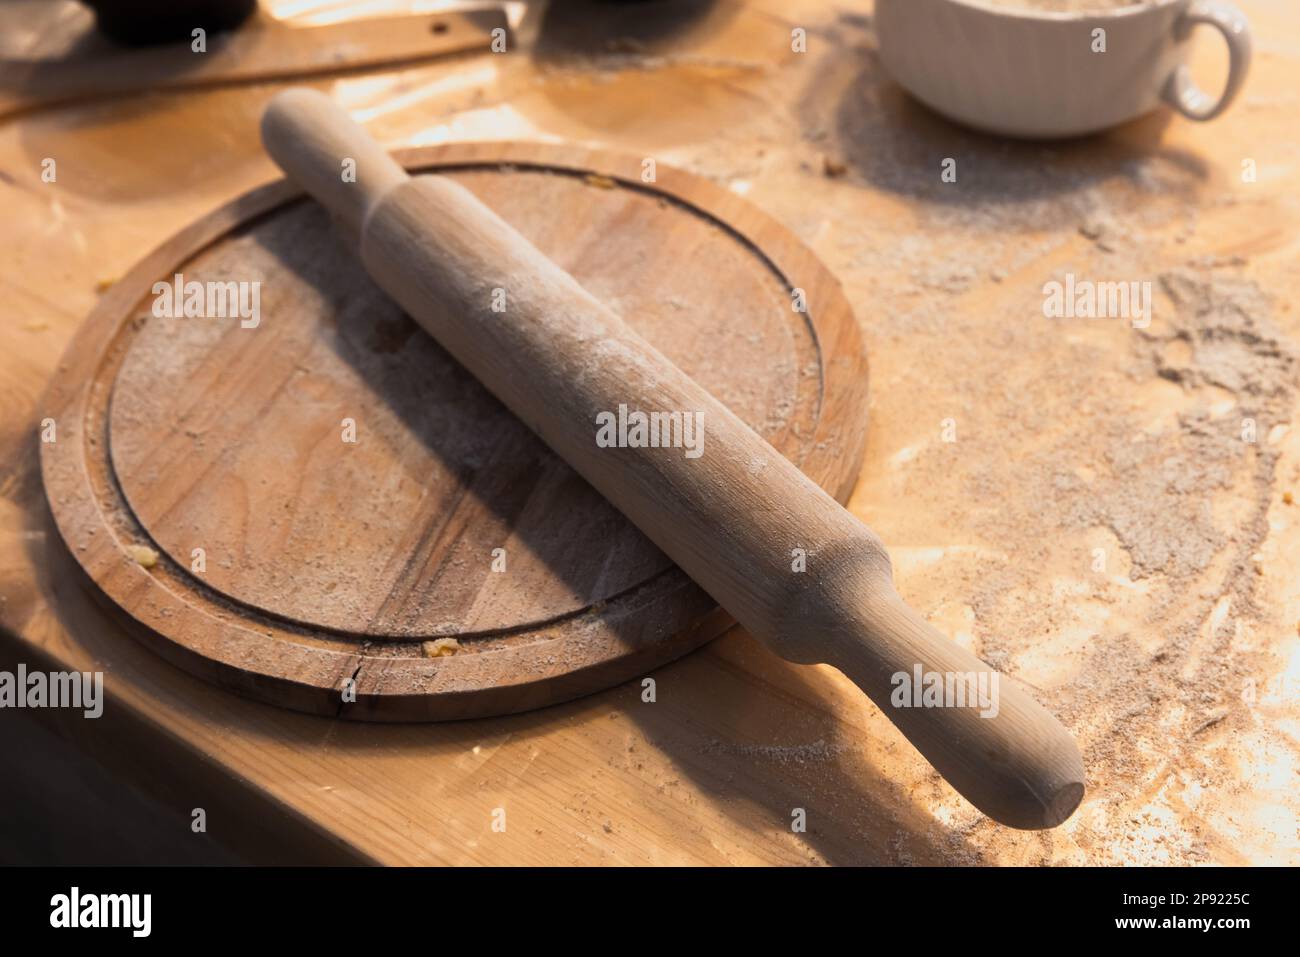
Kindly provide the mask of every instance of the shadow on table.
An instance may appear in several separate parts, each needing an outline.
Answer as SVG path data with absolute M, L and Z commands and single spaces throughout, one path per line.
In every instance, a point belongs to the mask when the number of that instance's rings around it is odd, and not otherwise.
M 950 121 L 913 98 L 889 77 L 870 46 L 846 46 L 825 58 L 803 93 L 798 113 L 805 137 L 825 143 L 846 166 L 848 175 L 860 177 L 872 187 L 933 208 L 982 215 L 996 228 L 1034 230 L 1040 228 L 1044 202 L 1085 205 L 1089 189 L 1109 180 L 1124 179 L 1139 189 L 1183 199 L 1191 198 L 1207 178 L 1208 168 L 1201 156 L 1165 143 L 1165 132 L 1175 115 L 1163 108 L 1115 129 L 1090 136 L 1051 141 L 1022 140 L 977 132 Z M 940 174 L 947 159 L 955 160 L 956 182 L 945 182 Z

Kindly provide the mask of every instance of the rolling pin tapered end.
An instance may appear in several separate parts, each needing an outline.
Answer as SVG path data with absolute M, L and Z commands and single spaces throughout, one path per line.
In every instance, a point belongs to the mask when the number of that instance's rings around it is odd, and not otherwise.
M 354 233 L 359 232 L 366 215 L 375 202 L 391 189 L 409 179 L 407 172 L 337 104 L 324 94 L 308 88 L 289 88 L 275 95 L 267 105 L 260 124 L 261 136 L 268 153 L 287 174 L 344 221 Z
M 1035 829 L 1048 829 L 1053 828 L 1065 822 L 1079 806 L 1085 793 L 1085 785 L 1081 780 L 1066 785 L 1061 788 L 1047 806 L 1039 824 Z
M 793 593 L 777 630 L 766 636 L 768 645 L 790 661 L 830 663 L 854 681 L 953 787 L 984 814 L 1006 826 L 1031 830 L 1054 828 L 1072 816 L 1085 795 L 1085 772 L 1081 754 L 1072 734 L 1021 686 L 939 632 L 903 600 L 894 588 L 888 556 L 874 536 L 866 532 L 827 552 L 827 568 Z
M 1042 713 L 1037 718 L 1045 739 L 1033 764 L 1027 769 L 1019 769 L 1002 782 L 992 798 L 984 798 L 977 806 L 992 818 L 1007 826 L 1027 830 L 1053 829 L 1070 818 L 1079 806 L 1086 792 L 1085 772 L 1080 752 L 1072 735 L 1048 712 L 1026 696 L 1032 707 Z

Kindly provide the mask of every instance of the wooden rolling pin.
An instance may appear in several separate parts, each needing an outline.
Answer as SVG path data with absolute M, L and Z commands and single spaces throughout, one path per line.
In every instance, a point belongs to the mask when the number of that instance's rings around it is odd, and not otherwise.
M 893 587 L 890 558 L 875 534 L 466 189 L 436 174 L 412 177 L 324 94 L 290 89 L 274 97 L 261 122 L 265 146 L 283 170 L 359 234 L 362 261 L 373 279 L 490 390 L 759 640 L 792 663 L 830 663 L 852 679 L 953 786 L 986 815 L 1016 828 L 1057 826 L 1073 812 L 1084 794 L 1083 766 L 1075 742 L 1057 720 L 1015 684 L 940 634 L 902 601 Z M 702 414 L 702 455 L 671 447 L 622 447 L 597 444 L 598 430 L 621 405 L 630 411 Z M 982 682 L 997 695 L 961 706 L 921 707 L 911 694 L 890 700 L 919 669 L 921 674 Z M 796 571 L 793 549 L 806 550 L 806 570 Z M 341 175 L 349 159 L 355 163 L 355 182 Z

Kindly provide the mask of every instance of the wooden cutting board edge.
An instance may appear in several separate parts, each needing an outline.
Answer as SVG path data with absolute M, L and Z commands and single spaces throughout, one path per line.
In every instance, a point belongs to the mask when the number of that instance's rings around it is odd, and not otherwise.
M 727 630 L 733 622 L 675 568 L 622 602 L 591 612 L 586 634 L 557 638 L 547 657 L 562 663 L 547 673 L 538 673 L 535 645 L 434 659 L 375 656 L 259 612 L 255 631 L 235 603 L 211 598 L 202 606 L 178 589 L 180 572 L 163 559 L 149 571 L 135 563 L 122 547 L 140 537 L 100 506 L 100 494 L 112 494 L 113 476 L 86 453 L 107 439 L 105 422 L 86 421 L 93 391 L 112 384 L 105 374 L 125 349 L 127 316 L 160 274 L 240 227 L 301 196 L 291 184 L 279 179 L 233 199 L 166 240 L 107 291 L 69 344 L 44 400 L 42 421 L 54 421 L 56 441 L 41 443 L 41 467 L 47 498 L 59 533 L 103 600 L 128 624 L 128 630 L 182 669 L 245 696 L 296 710 L 362 720 L 397 721 L 449 720 L 518 712 L 574 698 L 625 681 L 683 655 Z M 822 404 L 810 450 L 800 467 L 842 502 L 851 494 L 866 445 L 867 362 L 856 320 L 839 284 L 817 257 L 784 227 L 735 194 L 694 174 L 659 165 L 653 189 L 712 219 L 760 256 L 788 284 L 805 290 L 808 323 L 819 349 L 823 380 Z M 408 169 L 492 165 L 546 168 L 612 178 L 621 186 L 641 189 L 641 159 L 597 149 L 555 144 L 489 142 L 451 144 L 394 151 Z M 341 691 L 351 680 L 356 701 L 345 701 Z

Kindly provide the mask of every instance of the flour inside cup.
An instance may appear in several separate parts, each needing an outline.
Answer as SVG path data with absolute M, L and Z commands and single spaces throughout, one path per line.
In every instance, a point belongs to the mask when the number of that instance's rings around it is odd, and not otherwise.
M 982 5 L 1004 9 L 1017 9 L 1033 11 L 1081 13 L 1114 10 L 1122 7 L 1155 5 L 1160 0 L 978 0 Z

